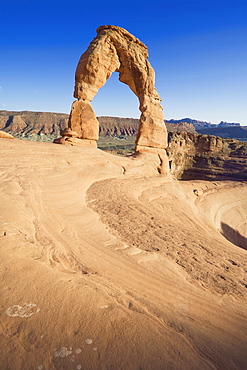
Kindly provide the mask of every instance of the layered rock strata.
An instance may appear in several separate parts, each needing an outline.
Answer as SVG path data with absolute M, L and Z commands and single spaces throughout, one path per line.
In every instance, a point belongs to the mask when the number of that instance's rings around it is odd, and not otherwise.
M 26 136 L 27 135 L 51 135 L 58 136 L 67 126 L 68 128 L 69 115 L 61 113 L 42 112 L 20 111 L 16 112 L 10 111 L 0 111 L 0 129 L 10 133 Z M 116 117 L 102 116 L 96 118 L 99 122 L 99 136 L 136 136 L 138 131 L 139 123 L 139 119 Z M 170 123 L 166 121 L 165 123 L 168 131 L 182 131 L 196 133 L 193 124 L 184 122 Z
M 170 170 L 175 177 L 181 179 L 202 179 L 206 180 L 215 179 L 234 179 L 247 181 L 247 143 L 232 139 L 221 139 L 223 138 L 207 135 L 201 135 L 182 132 L 170 132 L 168 135 L 168 146 L 167 151 Z
M 77 132 L 79 139 L 88 140 L 98 140 L 99 124 L 90 103 L 101 87 L 103 86 L 114 71 L 119 72 L 119 80 L 128 85 L 138 98 L 140 104 L 139 108 L 141 112 L 140 121 L 136 142 L 136 152 L 148 151 L 157 154 L 157 149 L 163 150 L 161 157 L 165 157 L 166 154 L 164 150 L 167 146 L 167 132 L 164 120 L 163 110 L 160 103 L 161 100 L 154 86 L 155 74 L 148 60 L 148 51 L 146 46 L 139 40 L 124 29 L 116 26 L 107 25 L 101 26 L 96 30 L 98 34 L 81 57 L 76 70 L 74 96 L 78 100 L 73 103 L 68 126 L 71 131 Z M 67 141 L 66 133 L 63 133 L 63 141 Z
M 68 125 L 68 114 L 59 113 L 43 112 L 19 111 L 0 111 L 0 129 L 10 133 L 24 135 L 34 134 L 41 135 L 59 135 L 61 131 Z

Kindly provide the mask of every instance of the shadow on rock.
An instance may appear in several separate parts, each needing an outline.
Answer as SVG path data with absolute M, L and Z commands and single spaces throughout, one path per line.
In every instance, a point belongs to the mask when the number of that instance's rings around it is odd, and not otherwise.
M 237 231 L 228 225 L 224 223 L 221 223 L 221 234 L 229 241 L 237 246 L 247 250 L 247 238 L 243 236 Z

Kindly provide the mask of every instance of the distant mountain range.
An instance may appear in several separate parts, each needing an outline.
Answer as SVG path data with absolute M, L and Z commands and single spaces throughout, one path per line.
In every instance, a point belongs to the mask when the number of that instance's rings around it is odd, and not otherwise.
M 224 138 L 235 138 L 235 139 L 247 141 L 247 126 L 232 126 L 222 127 L 218 126 L 218 127 L 211 128 L 197 129 L 197 132 L 202 134 L 206 134 L 210 135 L 217 136 Z
M 184 122 L 189 123 L 193 125 L 197 133 L 210 135 L 217 136 L 224 138 L 233 138 L 237 139 L 241 141 L 247 141 L 247 126 L 241 126 L 240 123 L 230 123 L 222 121 L 218 124 L 213 124 L 209 122 L 204 121 L 200 121 L 193 119 L 188 118 L 184 118 L 180 120 L 176 120 L 172 119 L 165 122 L 167 122 L 171 124 L 186 123 Z
M 61 113 L 40 112 L 22 111 L 12 111 L 0 110 L 0 129 L 18 136 L 47 135 L 60 136 L 60 131 L 67 127 L 69 115 Z M 241 140 L 247 140 L 247 126 L 242 126 L 238 123 L 230 123 L 221 121 L 219 124 L 213 124 L 209 122 L 196 120 L 189 118 L 184 118 L 179 120 L 166 120 L 166 123 L 168 131 L 186 131 L 184 132 L 207 134 L 223 137 L 229 137 Z M 133 136 L 137 134 L 139 123 L 139 119 L 101 116 L 103 117 L 98 117 L 100 125 L 100 136 L 109 136 Z
M 218 124 L 213 124 L 210 122 L 205 121 L 201 121 L 193 119 L 187 118 L 182 118 L 184 119 L 176 120 L 172 119 L 170 120 L 166 120 L 166 122 L 168 122 L 172 124 L 178 123 L 185 122 L 193 124 L 196 130 L 201 129 L 207 128 L 228 127 L 239 127 L 240 125 L 240 123 L 230 123 L 222 121 Z

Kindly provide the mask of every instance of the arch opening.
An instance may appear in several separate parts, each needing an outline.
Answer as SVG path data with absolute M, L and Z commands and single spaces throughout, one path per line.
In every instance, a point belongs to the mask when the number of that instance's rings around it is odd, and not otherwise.
M 139 118 L 140 113 L 139 108 L 139 101 L 137 97 L 130 89 L 127 85 L 119 81 L 119 72 L 114 71 L 111 76 L 106 82 L 104 86 L 100 88 L 91 103 L 97 117 L 103 116 L 140 119 Z
M 87 145 L 97 147 L 96 142 L 99 137 L 99 123 L 91 105 L 91 102 L 99 90 L 111 76 L 113 72 L 119 72 L 119 81 L 127 85 L 137 97 L 139 101 L 139 109 L 141 113 L 139 121 L 139 126 L 135 146 L 135 152 L 145 152 L 154 153 L 161 158 L 167 155 L 164 150 L 167 146 L 167 132 L 164 120 L 164 116 L 160 98 L 154 86 L 155 78 L 155 73 L 148 60 L 148 49 L 141 41 L 124 29 L 116 26 L 107 25 L 101 26 L 97 29 L 97 35 L 90 44 L 85 53 L 81 56 L 76 69 L 75 78 L 74 96 L 77 100 L 73 102 L 69 120 L 68 127 L 63 133 L 63 138 L 56 140 L 59 143 L 76 143 L 79 145 Z

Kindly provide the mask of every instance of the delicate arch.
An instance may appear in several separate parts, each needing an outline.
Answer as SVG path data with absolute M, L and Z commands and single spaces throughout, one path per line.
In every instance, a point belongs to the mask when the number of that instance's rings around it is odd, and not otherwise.
M 103 86 L 114 71 L 119 72 L 119 80 L 128 85 L 138 98 L 140 103 L 139 108 L 141 112 L 139 129 L 136 141 L 136 150 L 138 151 L 147 148 L 154 148 L 165 149 L 167 146 L 167 132 L 164 120 L 163 110 L 160 103 L 161 100 L 154 86 L 155 74 L 148 60 L 148 49 L 141 41 L 122 28 L 109 25 L 101 26 L 97 29 L 97 35 L 91 43 L 86 51 L 81 57 L 77 66 L 75 76 L 75 80 L 74 97 L 78 99 L 73 103 L 69 121 L 69 129 L 77 134 L 78 138 L 92 140 L 98 140 L 99 124 L 90 103 L 101 87 Z

